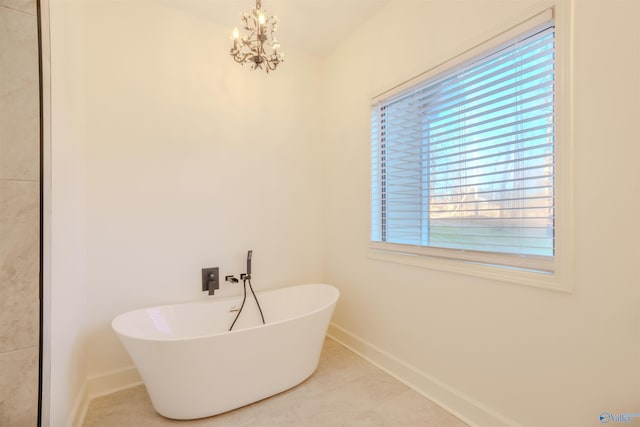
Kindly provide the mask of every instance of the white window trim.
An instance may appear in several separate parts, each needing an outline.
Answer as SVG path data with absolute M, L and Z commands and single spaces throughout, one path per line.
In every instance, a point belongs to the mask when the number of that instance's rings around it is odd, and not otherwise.
M 500 281 L 571 293 L 573 289 L 573 176 L 573 88 L 572 84 L 573 64 L 573 1 L 542 2 L 534 8 L 513 20 L 514 25 L 503 31 L 495 31 L 480 38 L 480 42 L 461 54 L 383 93 L 372 98 L 372 105 L 382 98 L 388 98 L 407 89 L 418 79 L 423 80 L 439 73 L 443 70 L 463 63 L 483 51 L 499 45 L 521 33 L 523 23 L 535 25 L 548 20 L 551 12 L 555 23 L 555 48 L 556 52 L 555 65 L 555 165 L 555 238 L 554 273 L 549 273 L 526 270 L 449 258 L 445 252 L 439 255 L 437 248 L 421 248 L 410 253 L 401 245 L 368 241 L 368 257 L 371 259 L 451 272 Z M 369 224 L 369 236 L 371 236 L 371 218 Z

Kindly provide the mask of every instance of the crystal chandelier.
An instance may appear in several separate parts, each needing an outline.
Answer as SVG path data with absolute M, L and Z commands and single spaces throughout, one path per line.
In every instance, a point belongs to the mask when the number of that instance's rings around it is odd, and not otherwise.
M 237 27 L 232 32 L 233 44 L 230 53 L 234 60 L 242 65 L 248 63 L 252 65 L 254 69 L 263 69 L 267 72 L 275 70 L 280 63 L 284 61 L 284 54 L 279 51 L 280 47 L 273 34 L 277 31 L 277 17 L 274 16 L 266 17 L 261 7 L 261 0 L 256 0 L 256 5 L 251 14 L 247 13 L 243 13 L 241 18 L 244 28 L 248 33 L 248 35 L 240 38 L 240 33 Z

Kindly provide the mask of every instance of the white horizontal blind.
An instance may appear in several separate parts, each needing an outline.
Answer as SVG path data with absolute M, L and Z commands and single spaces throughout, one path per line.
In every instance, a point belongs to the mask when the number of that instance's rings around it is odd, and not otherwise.
M 549 22 L 469 61 L 465 64 L 418 83 L 402 93 L 378 101 L 373 107 L 371 124 L 372 140 L 372 242 L 379 242 L 378 248 L 415 253 L 425 253 L 474 261 L 548 271 L 553 269 L 554 241 L 554 24 Z

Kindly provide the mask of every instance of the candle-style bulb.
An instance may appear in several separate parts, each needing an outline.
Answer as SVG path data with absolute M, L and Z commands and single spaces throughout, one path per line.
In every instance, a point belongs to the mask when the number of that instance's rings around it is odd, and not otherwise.
M 259 11 L 258 18 L 258 22 L 260 26 L 264 26 L 266 21 L 266 19 L 264 15 L 260 12 Z
M 236 49 L 238 45 L 239 31 L 237 27 L 236 26 L 233 30 L 232 34 L 233 42 L 233 48 Z

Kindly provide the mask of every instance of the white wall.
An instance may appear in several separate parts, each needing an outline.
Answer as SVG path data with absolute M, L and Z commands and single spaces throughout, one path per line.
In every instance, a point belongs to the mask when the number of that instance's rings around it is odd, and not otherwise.
M 316 59 L 288 48 L 286 61 L 275 74 L 243 68 L 228 56 L 230 30 L 157 2 L 87 2 L 51 1 L 53 105 L 53 295 L 54 351 L 52 388 L 54 413 L 52 426 L 61 425 L 79 391 L 82 379 L 129 366 L 131 362 L 109 325 L 115 315 L 138 307 L 202 298 L 200 268 L 219 266 L 221 275 L 244 273 L 247 250 L 253 249 L 253 285 L 256 290 L 322 281 L 322 252 L 323 196 L 321 175 L 320 68 Z M 218 295 L 241 293 L 241 287 L 222 282 Z
M 328 93 L 331 106 L 327 123 L 326 160 L 326 214 L 325 279 L 340 286 L 342 296 L 333 320 L 357 341 L 366 342 L 471 400 L 509 422 L 530 426 L 598 426 L 601 411 L 637 413 L 640 406 L 640 315 L 640 278 L 637 265 L 640 208 L 638 167 L 637 120 L 639 116 L 640 36 L 636 20 L 640 13 L 640 2 L 579 1 L 575 6 L 575 73 L 572 77 L 576 92 L 574 165 L 575 169 L 575 241 L 572 245 L 575 261 L 575 291 L 569 294 L 367 259 L 369 176 L 369 98 L 477 44 L 492 29 L 506 29 L 536 2 L 494 1 L 441 1 L 391 3 L 336 50 L 328 60 Z M 451 408 L 466 413 L 462 403 Z
M 219 266 L 221 275 L 244 273 L 247 250 L 253 249 L 253 283 L 256 290 L 322 280 L 320 230 L 323 220 L 319 152 L 320 142 L 317 99 L 319 94 L 317 61 L 303 54 L 287 51 L 287 62 L 275 73 L 255 72 L 235 64 L 229 56 L 229 29 L 161 4 L 145 2 L 93 2 L 87 8 L 87 164 L 88 284 L 91 314 L 87 350 L 88 375 L 100 373 L 131 363 L 110 327 L 110 320 L 117 314 L 137 307 L 195 299 L 201 295 L 200 268 Z M 240 292 L 240 287 L 222 282 L 222 293 Z
M 86 181 L 85 158 L 86 128 L 84 82 L 85 77 L 84 12 L 80 3 L 52 1 L 50 5 L 51 51 L 51 173 L 50 180 L 45 179 L 45 185 L 50 187 L 51 282 L 50 333 L 49 337 L 51 352 L 50 407 L 50 422 L 53 427 L 64 426 L 75 403 L 85 377 L 84 335 L 86 331 L 88 300 L 88 290 L 86 284 L 87 249 L 86 232 Z

